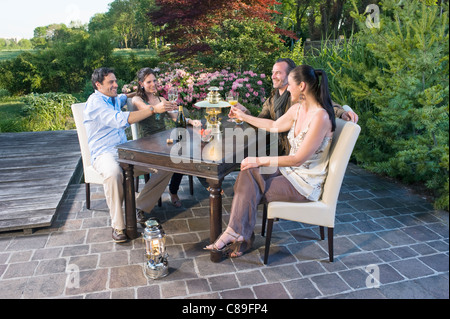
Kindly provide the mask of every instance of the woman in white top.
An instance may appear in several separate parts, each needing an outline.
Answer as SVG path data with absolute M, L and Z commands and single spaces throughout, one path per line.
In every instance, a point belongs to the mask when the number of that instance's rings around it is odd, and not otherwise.
M 245 121 L 256 127 L 277 132 L 289 132 L 288 137 L 291 147 L 289 155 L 274 157 L 246 157 L 241 164 L 241 170 L 234 187 L 234 194 L 228 227 L 215 243 L 205 247 L 206 250 L 221 252 L 232 257 L 238 257 L 251 248 L 254 237 L 253 231 L 255 226 L 257 215 L 257 207 L 260 202 L 285 201 L 295 202 L 316 201 L 320 198 L 327 172 L 328 154 L 336 124 L 334 112 L 328 88 L 328 81 L 325 72 L 321 70 L 314 70 L 311 66 L 301 65 L 291 71 L 288 78 L 288 87 L 294 105 L 281 117 L 275 121 L 251 116 L 232 106 L 229 116 Z M 274 172 L 266 173 L 259 167 L 275 166 Z

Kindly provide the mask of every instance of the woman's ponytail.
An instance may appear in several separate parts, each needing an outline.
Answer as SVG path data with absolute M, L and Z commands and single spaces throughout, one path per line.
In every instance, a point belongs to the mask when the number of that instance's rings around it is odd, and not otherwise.
M 336 127 L 335 114 L 328 86 L 328 79 L 326 73 L 322 70 L 318 69 L 313 71 L 317 79 L 316 94 L 317 99 L 328 113 L 332 126 L 332 131 L 334 131 Z

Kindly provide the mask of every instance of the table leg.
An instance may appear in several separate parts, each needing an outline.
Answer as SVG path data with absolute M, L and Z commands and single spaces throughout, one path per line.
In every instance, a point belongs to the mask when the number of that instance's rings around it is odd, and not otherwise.
M 136 210 L 135 195 L 134 182 L 133 165 L 121 163 L 124 175 L 124 186 L 125 208 L 126 234 L 129 239 L 134 239 L 138 237 L 137 229 Z
M 207 180 L 210 186 L 209 188 L 210 196 L 209 195 L 210 201 L 210 243 L 214 243 L 215 240 L 219 237 L 222 232 L 222 197 L 221 193 L 222 189 L 222 180 Z M 217 253 L 211 252 L 210 260 L 213 262 L 220 262 L 222 258 L 221 254 Z

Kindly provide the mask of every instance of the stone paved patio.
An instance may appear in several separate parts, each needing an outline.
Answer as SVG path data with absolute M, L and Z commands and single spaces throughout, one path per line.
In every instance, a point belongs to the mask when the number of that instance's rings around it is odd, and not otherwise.
M 327 298 L 390 299 L 449 298 L 449 220 L 447 212 L 435 211 L 429 203 L 400 185 L 377 177 L 350 163 L 339 198 L 335 231 L 335 262 L 328 262 L 326 241 L 319 241 L 318 227 L 286 221 L 275 222 L 270 258 L 267 266 L 262 263 L 264 238 L 257 234 L 254 249 L 243 257 L 215 264 L 209 261 L 209 255 L 201 249 L 209 240 L 208 194 L 194 178 L 194 196 L 189 195 L 187 178 L 183 179 L 180 195 L 184 206 L 177 210 L 170 204 L 167 192 L 163 197 L 163 206 L 154 210 L 152 214 L 160 219 L 168 236 L 170 274 L 166 278 L 155 281 L 146 277 L 143 270 L 144 248 L 140 239 L 117 245 L 111 241 L 110 220 L 101 185 L 92 187 L 92 210 L 86 210 L 85 203 L 84 185 L 70 185 L 51 227 L 41 229 L 28 236 L 18 232 L 0 233 L 0 298 L 24 299 L 35 298 L 144 298 L 273 299 Z M 224 180 L 223 218 L 226 225 L 233 194 L 233 186 L 237 173 L 233 173 Z M 380 285 L 376 287 L 369 274 L 374 269 L 379 273 Z

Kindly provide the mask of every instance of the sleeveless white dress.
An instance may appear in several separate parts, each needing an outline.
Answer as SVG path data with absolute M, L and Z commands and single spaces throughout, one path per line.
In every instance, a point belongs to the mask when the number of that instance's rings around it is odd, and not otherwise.
M 311 201 L 318 201 L 322 195 L 323 187 L 327 174 L 329 154 L 332 138 L 326 136 L 319 147 L 310 158 L 298 167 L 281 167 L 279 168 L 281 172 L 290 182 L 296 189 L 301 194 Z M 305 129 L 295 136 L 295 127 L 300 107 L 299 105 L 297 112 L 296 118 L 288 134 L 288 139 L 291 147 L 289 155 L 294 155 L 300 147 L 309 129 L 309 122 Z

